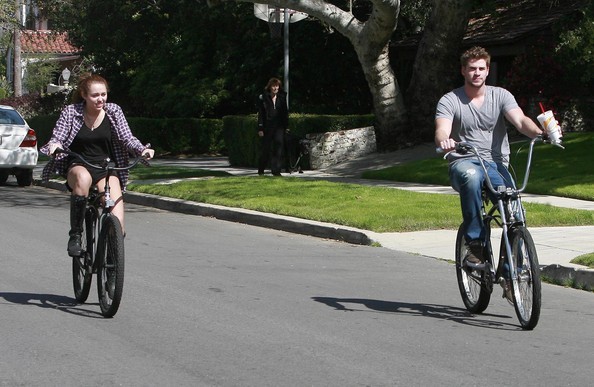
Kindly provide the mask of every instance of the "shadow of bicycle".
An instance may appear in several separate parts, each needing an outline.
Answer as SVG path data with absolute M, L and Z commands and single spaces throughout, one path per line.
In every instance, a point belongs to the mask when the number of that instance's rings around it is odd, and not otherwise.
M 4 299 L 8 303 L 54 309 L 73 314 L 93 318 L 103 318 L 101 314 L 95 310 L 90 310 L 84 307 L 94 304 L 79 304 L 75 299 L 68 297 L 59 295 L 45 294 L 24 293 L 0 292 L 0 299 Z
M 444 305 L 400 302 L 370 299 L 352 298 L 312 297 L 314 301 L 322 303 L 335 309 L 340 311 L 355 312 L 370 312 L 393 313 L 405 315 L 433 318 L 450 321 L 462 324 L 493 329 L 522 330 L 519 326 L 495 320 L 496 319 L 508 319 L 512 316 L 489 314 L 473 315 L 465 309 Z

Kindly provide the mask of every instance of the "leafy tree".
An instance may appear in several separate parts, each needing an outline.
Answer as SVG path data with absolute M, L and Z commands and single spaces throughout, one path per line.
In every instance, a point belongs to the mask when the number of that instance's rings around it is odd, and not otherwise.
M 27 64 L 26 70 L 27 74 L 25 78 L 25 89 L 29 92 L 43 94 L 45 91 L 47 85 L 55 78 L 55 75 L 60 69 L 58 62 L 48 60 L 47 56 L 43 56 Z
M 587 7 L 581 10 L 577 20 L 564 21 L 562 24 L 565 28 L 561 31 L 556 49 L 561 63 L 564 63 L 565 69 L 568 73 L 577 75 L 575 79 L 581 84 L 579 89 L 591 91 L 594 86 L 594 2 L 590 1 Z

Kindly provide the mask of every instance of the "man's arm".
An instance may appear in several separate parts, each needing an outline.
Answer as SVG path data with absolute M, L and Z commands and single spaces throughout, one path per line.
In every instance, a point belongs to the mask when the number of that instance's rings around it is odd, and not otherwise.
M 521 108 L 517 107 L 506 112 L 505 115 L 506 119 L 510 122 L 523 134 L 530 138 L 533 138 L 539 135 L 543 135 L 543 132 L 537 124 L 533 120 L 526 116 L 524 114 Z
M 447 118 L 436 118 L 435 123 L 436 128 L 434 140 L 437 147 L 439 147 L 445 152 L 449 152 L 455 148 L 455 141 L 452 139 L 450 137 L 452 129 L 452 121 Z

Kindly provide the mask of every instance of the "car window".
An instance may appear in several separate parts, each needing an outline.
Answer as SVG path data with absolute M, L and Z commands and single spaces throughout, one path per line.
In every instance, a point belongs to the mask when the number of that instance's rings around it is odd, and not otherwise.
M 24 125 L 25 123 L 23 119 L 16 111 L 12 110 L 0 109 L 0 124 L 9 124 Z

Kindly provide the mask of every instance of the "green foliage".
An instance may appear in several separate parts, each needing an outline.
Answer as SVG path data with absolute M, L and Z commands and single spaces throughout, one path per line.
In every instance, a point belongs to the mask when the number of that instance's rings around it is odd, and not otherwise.
M 271 76 L 283 78 L 283 41 L 271 39 L 268 24 L 253 17 L 253 3 L 222 2 L 215 7 L 208 7 L 205 1 L 188 0 L 143 2 L 133 1 L 105 0 L 100 3 L 84 0 L 73 2 L 45 0 L 54 4 L 53 11 L 60 14 L 59 20 L 75 44 L 84 48 L 84 55 L 92 55 L 98 72 L 106 76 L 110 84 L 110 99 L 119 103 L 130 115 L 148 117 L 218 117 L 255 113 L 255 101 Z M 338 33 L 334 33 L 321 23 L 312 19 L 291 24 L 290 73 L 291 112 L 345 114 L 365 114 L 372 111 L 371 95 L 356 55 L 349 41 Z
M 26 68 L 25 87 L 29 93 L 39 93 L 40 95 L 44 93 L 48 84 L 52 82 L 60 68 L 58 62 L 48 60 L 47 56 L 40 57 L 35 61 L 29 62 Z
M 222 130 L 222 120 L 208 119 L 182 118 L 164 119 L 136 118 L 131 116 L 128 121 L 133 133 L 137 137 L 144 143 L 151 143 L 152 147 L 159 155 L 170 154 L 176 155 L 183 154 L 188 155 L 213 154 L 217 154 L 223 151 Z
M 1 100 L 10 96 L 11 92 L 11 87 L 7 80 L 5 76 L 0 76 L 0 100 Z M 4 72 L 3 67 L 6 67 L 0 64 L 0 72 L 1 70 L 3 74 Z
M 57 120 L 59 116 L 58 114 L 52 114 L 50 115 L 40 115 L 29 118 L 27 121 L 31 128 L 35 130 L 38 141 L 38 144 L 43 145 L 47 143 L 51 137 L 52 132 Z
M 128 117 L 127 120 L 135 136 L 144 143 L 150 143 L 158 155 L 190 155 L 219 154 L 225 151 L 222 135 L 222 121 L 211 119 L 195 119 L 191 118 L 181 119 L 155 119 Z M 58 114 L 32 117 L 28 121 L 29 125 L 36 130 L 39 144 L 46 144 L 49 140 L 58 117 Z
M 574 23 L 568 23 L 568 28 L 560 33 L 559 42 L 556 48 L 556 51 L 564 64 L 567 71 L 571 73 L 580 82 L 586 84 L 586 89 L 591 91 L 594 84 L 594 3 L 589 1 L 589 5 L 581 11 L 580 18 Z
M 8 97 L 0 100 L 0 104 L 8 105 L 13 107 L 18 110 L 23 117 L 27 119 L 41 115 L 50 115 L 59 112 L 65 105 L 69 99 L 69 91 L 50 94 L 40 94 L 34 93 L 30 94 L 26 94 L 20 97 Z
M 553 28 L 554 32 L 552 36 L 542 36 L 527 48 L 525 52 L 515 57 L 511 68 L 503 82 L 503 86 L 509 89 L 516 97 L 521 107 L 526 111 L 540 113 L 536 103 L 542 102 L 546 109 L 552 109 L 558 113 L 558 117 L 563 117 L 568 121 L 566 126 L 574 130 L 577 128 L 590 129 L 592 124 L 591 91 L 594 86 L 594 5 L 591 1 L 588 7 L 579 12 L 570 14 L 556 23 Z
M 252 166 L 257 165 L 257 161 L 259 157 L 260 149 L 260 143 L 257 131 L 257 118 L 254 114 L 250 116 L 227 116 L 223 117 L 223 128 L 224 138 L 227 149 L 230 165 L 237 166 L 243 165 L 246 166 Z

